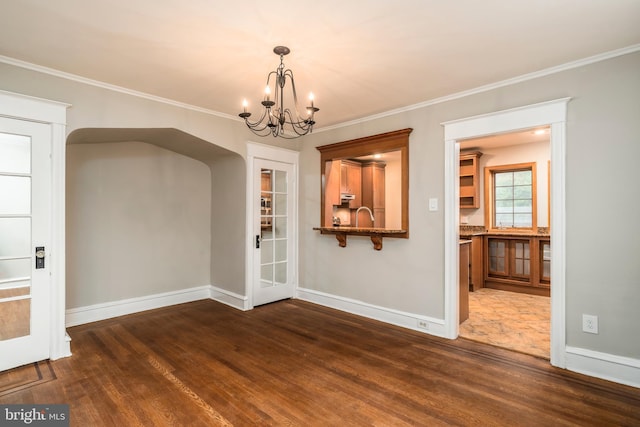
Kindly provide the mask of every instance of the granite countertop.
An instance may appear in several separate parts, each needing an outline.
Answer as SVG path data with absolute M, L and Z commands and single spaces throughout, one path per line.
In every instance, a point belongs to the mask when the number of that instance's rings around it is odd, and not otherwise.
M 511 237 L 550 237 L 549 231 L 549 227 L 538 227 L 536 232 L 526 231 L 521 232 L 510 230 L 506 230 L 502 231 L 498 230 L 488 232 L 484 226 L 470 226 L 462 225 L 460 228 L 460 238 L 469 238 L 475 236 L 493 235 Z
M 406 233 L 406 230 L 387 229 L 367 227 L 338 226 L 331 227 L 315 227 L 312 229 L 316 230 L 333 233 L 355 233 L 378 234 L 385 234 L 389 235 L 394 234 L 401 234 Z

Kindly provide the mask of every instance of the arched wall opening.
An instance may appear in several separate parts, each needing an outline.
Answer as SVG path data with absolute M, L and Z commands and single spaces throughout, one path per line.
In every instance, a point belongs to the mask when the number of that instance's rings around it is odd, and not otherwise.
M 67 138 L 66 169 L 66 301 L 68 326 L 160 306 L 227 294 L 242 297 L 245 293 L 245 205 L 246 171 L 245 160 L 238 154 L 179 130 L 171 128 L 85 128 L 72 131 Z

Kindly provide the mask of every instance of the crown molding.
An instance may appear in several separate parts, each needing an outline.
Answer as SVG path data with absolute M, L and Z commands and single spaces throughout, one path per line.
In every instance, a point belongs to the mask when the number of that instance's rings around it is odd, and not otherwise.
M 467 90 L 380 113 L 330 126 L 314 129 L 314 133 L 327 131 L 350 126 L 442 103 L 454 100 L 527 81 L 568 70 L 603 61 L 628 54 L 640 51 L 640 43 L 623 48 L 614 50 L 523 75 Z M 238 117 L 224 113 L 161 97 L 76 75 L 5 56 L 0 55 L 0 62 L 26 69 L 105 89 L 194 111 L 236 121 L 242 121 Z
M 527 81 L 569 70 L 640 51 L 640 43 L 626 47 L 581 59 L 545 69 L 485 85 L 472 89 L 429 100 L 369 116 L 330 126 L 314 129 L 314 133 L 322 132 L 350 126 L 422 108 L 458 99 Z
M 0 55 L 0 63 L 4 63 L 26 69 L 77 82 L 112 91 L 177 107 L 232 120 L 241 121 L 238 117 L 205 108 L 142 92 L 88 78 L 43 66 L 31 63 L 6 56 Z

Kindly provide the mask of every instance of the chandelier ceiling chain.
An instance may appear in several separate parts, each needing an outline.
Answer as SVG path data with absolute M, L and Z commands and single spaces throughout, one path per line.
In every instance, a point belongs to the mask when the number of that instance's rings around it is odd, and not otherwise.
M 309 97 L 311 106 L 307 106 L 305 115 L 299 114 L 297 94 L 293 74 L 290 69 L 285 69 L 283 61 L 284 55 L 290 54 L 290 48 L 283 46 L 276 46 L 272 51 L 280 57 L 280 64 L 275 71 L 272 71 L 268 74 L 264 97 L 261 103 L 263 109 L 260 119 L 255 122 L 249 120 L 251 113 L 247 111 L 248 104 L 245 98 L 243 102 L 243 112 L 238 115 L 244 119 L 247 126 L 254 134 L 265 137 L 269 135 L 291 139 L 311 133 L 315 123 L 314 116 L 319 110 L 314 104 L 313 93 Z M 290 82 L 293 104 L 285 104 L 284 90 L 288 78 Z M 270 88 L 273 84 L 273 92 Z

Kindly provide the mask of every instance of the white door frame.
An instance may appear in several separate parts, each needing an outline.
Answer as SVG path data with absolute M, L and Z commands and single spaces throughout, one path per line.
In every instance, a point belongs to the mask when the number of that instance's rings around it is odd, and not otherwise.
M 459 155 L 456 149 L 456 144 L 459 140 L 508 132 L 546 125 L 551 127 L 550 143 L 551 159 L 551 207 L 550 230 L 552 244 L 551 265 L 551 333 L 550 363 L 561 368 L 566 368 L 566 334 L 565 330 L 566 318 L 565 306 L 566 280 L 565 266 L 566 260 L 566 236 L 565 231 L 566 215 L 565 204 L 566 124 L 567 104 L 571 98 L 564 98 L 546 102 L 442 123 L 445 137 L 445 306 L 445 336 L 454 339 L 458 337 L 459 328 L 458 315 L 459 288 L 458 284 L 459 266 L 459 204 L 457 178 L 456 174 Z
M 247 160 L 246 164 L 247 176 L 246 183 L 247 187 L 246 196 L 246 240 L 245 291 L 247 297 L 246 310 L 254 308 L 253 297 L 254 257 L 255 253 L 254 228 L 253 196 L 255 191 L 254 184 L 255 180 L 254 173 L 254 159 L 261 159 L 290 164 L 293 166 L 293 186 L 291 193 L 293 204 L 293 214 L 291 232 L 291 238 L 295 249 L 292 257 L 294 276 L 293 275 L 294 296 L 298 287 L 298 188 L 299 166 L 299 152 L 287 149 L 247 141 Z
M 0 91 L 0 116 L 15 119 L 43 123 L 49 125 L 51 130 L 52 170 L 51 176 L 52 194 L 52 219 L 51 249 L 47 251 L 51 274 L 50 311 L 51 315 L 50 324 L 50 351 L 49 358 L 53 360 L 71 355 L 70 346 L 70 339 L 66 333 L 65 324 L 65 197 L 66 111 L 71 105 L 62 103 L 4 91 Z

